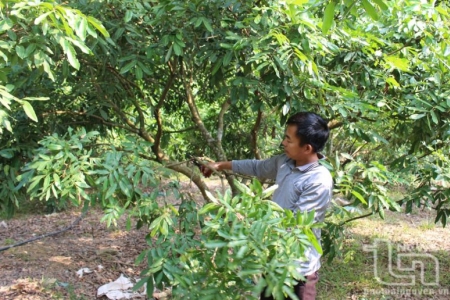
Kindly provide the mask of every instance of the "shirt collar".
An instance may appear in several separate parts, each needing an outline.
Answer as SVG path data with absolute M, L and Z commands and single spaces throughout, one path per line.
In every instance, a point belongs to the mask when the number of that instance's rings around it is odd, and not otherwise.
M 319 165 L 320 163 L 317 161 L 304 165 L 297 167 L 298 170 L 303 173 L 308 171 L 313 168 Z
M 308 164 L 297 167 L 295 167 L 294 161 L 291 160 L 292 164 L 294 164 L 294 168 L 297 168 L 300 172 L 304 173 L 310 170 L 311 169 L 315 168 L 316 166 L 320 165 L 320 162 L 318 161 L 313 162 Z M 326 158 L 323 154 L 319 153 L 317 153 L 319 160 L 325 159 Z

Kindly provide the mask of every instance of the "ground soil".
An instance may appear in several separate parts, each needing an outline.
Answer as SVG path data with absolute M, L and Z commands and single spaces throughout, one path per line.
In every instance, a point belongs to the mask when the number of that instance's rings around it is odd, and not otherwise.
M 0 299 L 96 299 L 98 287 L 115 280 L 122 274 L 128 278 L 137 279 L 144 266 L 136 266 L 133 261 L 144 250 L 149 248 L 144 239 L 148 232 L 145 228 L 126 230 L 125 218 L 120 219 L 117 226 L 108 228 L 101 220 L 103 213 L 98 209 L 91 209 L 80 222 L 67 231 L 0 252 Z M 394 237 L 399 241 L 414 243 L 431 251 L 436 250 L 450 251 L 450 241 L 442 236 L 448 236 L 449 229 L 433 225 L 433 215 L 422 212 L 413 215 L 397 217 L 390 217 L 390 222 L 362 221 L 351 229 L 354 233 L 371 235 L 375 232 L 379 232 L 387 236 Z M 81 214 L 78 208 L 50 214 L 26 214 L 10 220 L 0 220 L 0 248 L 65 228 L 74 222 Z M 88 268 L 94 272 L 79 277 L 76 272 L 83 268 Z M 195 193 L 195 188 L 188 184 L 183 187 Z M 405 230 L 406 223 L 411 225 L 409 230 Z M 220 182 L 215 182 L 215 188 L 220 187 Z M 104 295 L 101 299 L 107 299 Z
M 121 217 L 116 226 L 107 227 L 101 220 L 103 213 L 100 209 L 90 209 L 84 217 L 74 226 L 69 230 L 0 252 L 0 300 L 19 299 L 96 299 L 98 287 L 114 281 L 122 274 L 132 280 L 138 278 L 145 265 L 136 266 L 134 262 L 138 255 L 144 250 L 149 248 L 145 239 L 149 231 L 144 228 L 137 230 L 133 224 L 130 231 L 126 229 L 126 217 Z M 69 226 L 81 216 L 81 210 L 75 208 L 61 212 L 49 214 L 44 214 L 37 208 L 36 214 L 29 212 L 24 215 L 20 215 L 10 220 L 0 220 L 0 248 L 29 240 L 42 235 L 61 230 Z M 194 201 L 202 202 L 197 189 L 193 184 L 186 182 L 181 184 L 182 192 L 193 194 Z M 221 182 L 211 180 L 208 185 L 212 189 L 221 188 Z M 76 273 L 83 268 L 89 268 L 92 272 L 81 277 Z M 98 299 L 108 299 L 104 296 Z
M 75 226 L 71 229 L 55 236 L 47 237 L 0 253 L 0 299 L 95 299 L 97 290 L 101 285 L 114 281 L 122 274 L 128 277 L 134 278 L 139 276 L 140 268 L 134 265 L 134 260 L 147 246 L 145 242 L 146 230 L 125 230 L 124 220 L 120 220 L 118 226 L 109 228 L 100 221 L 102 214 L 100 210 L 90 210 L 84 218 Z M 0 247 L 9 244 L 22 241 L 66 227 L 79 217 L 80 213 L 74 210 L 46 215 L 30 215 L 25 218 L 9 220 L 7 224 L 8 228 L 0 228 Z M 80 278 L 76 272 L 82 268 L 90 268 L 93 272 L 89 274 L 85 274 Z

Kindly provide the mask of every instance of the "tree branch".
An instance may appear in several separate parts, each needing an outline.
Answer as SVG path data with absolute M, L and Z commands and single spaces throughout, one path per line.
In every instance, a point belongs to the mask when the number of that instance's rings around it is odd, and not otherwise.
M 224 130 L 224 115 L 231 105 L 231 102 L 228 98 L 222 105 L 221 110 L 218 117 L 217 139 L 218 147 L 221 148 L 222 148 L 222 141 Z M 224 157 L 223 161 L 225 159 Z
M 163 127 L 161 113 L 161 109 L 167 97 L 169 91 L 173 84 L 176 74 L 172 71 L 176 68 L 169 61 L 169 66 L 171 71 L 171 75 L 167 81 L 163 91 L 159 98 L 158 102 L 154 110 L 154 116 L 156 120 L 157 126 L 157 132 L 155 136 L 155 140 L 152 149 L 155 154 L 159 160 L 162 160 L 164 156 L 160 148 L 161 139 L 163 134 Z
M 251 144 L 254 155 L 257 160 L 261 159 L 260 150 L 259 152 L 258 143 L 258 132 L 261 125 L 261 122 L 263 118 L 263 113 L 260 108 L 260 110 L 258 110 L 258 112 L 256 120 L 254 125 L 251 131 Z
M 186 95 L 187 104 L 191 113 L 192 120 L 200 131 L 205 140 L 212 148 L 219 159 L 224 156 L 218 148 L 216 144 L 214 144 L 215 141 L 205 126 L 201 118 L 196 105 L 192 90 L 191 89 L 192 78 L 187 75 L 184 68 L 183 64 L 179 67 L 181 67 L 182 79 Z
M 182 80 L 186 95 L 186 99 L 191 115 L 193 122 L 195 123 L 201 134 L 207 143 L 212 149 L 216 156 L 219 161 L 226 161 L 226 156 L 220 142 L 215 141 L 210 133 L 207 129 L 202 120 L 199 113 L 191 87 L 192 81 L 193 81 L 192 74 L 188 76 L 184 67 L 183 62 L 180 65 Z M 234 183 L 234 176 L 226 172 L 226 177 L 229 184 L 232 190 L 233 194 L 236 194 L 238 191 Z M 199 188 L 205 183 L 201 180 L 198 183 Z M 197 183 L 193 178 L 193 180 L 197 185 Z
M 134 133 L 138 133 L 138 130 L 135 128 L 131 128 L 118 123 L 110 122 L 106 121 L 100 116 L 95 115 L 91 114 L 87 114 L 86 112 L 66 111 L 63 111 L 59 110 L 57 111 L 50 112 L 46 113 L 43 113 L 42 116 L 45 117 L 52 114 L 60 115 L 64 114 L 82 116 L 87 117 L 91 117 L 100 121 L 101 124 L 106 125 L 110 127 L 114 127 L 121 128 Z
M 339 226 L 342 226 L 352 221 L 356 221 L 354 220 L 365 218 L 370 216 L 373 215 L 373 214 L 378 212 L 378 210 L 374 211 L 376 212 L 367 213 L 369 214 L 362 215 L 348 219 L 340 223 Z

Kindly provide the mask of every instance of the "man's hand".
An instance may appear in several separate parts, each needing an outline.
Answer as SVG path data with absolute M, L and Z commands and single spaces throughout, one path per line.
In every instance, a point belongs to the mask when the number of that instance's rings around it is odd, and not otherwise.
M 206 165 L 201 165 L 200 168 L 201 173 L 205 176 L 203 177 L 209 178 L 212 174 L 214 171 L 218 171 L 218 163 L 214 162 L 213 163 L 209 163 L 205 166 Z
M 223 161 L 219 162 L 211 162 L 205 165 L 202 164 L 200 167 L 200 170 L 202 173 L 206 178 L 210 177 L 212 173 L 224 170 L 232 170 L 232 162 L 230 161 Z

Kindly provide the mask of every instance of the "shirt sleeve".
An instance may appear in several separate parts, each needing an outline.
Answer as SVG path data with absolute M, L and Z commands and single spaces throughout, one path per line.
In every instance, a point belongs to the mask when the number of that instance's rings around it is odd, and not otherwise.
M 280 163 L 284 158 L 281 156 L 275 156 L 265 160 L 255 160 L 257 159 L 249 160 L 232 160 L 232 171 L 236 173 L 247 175 L 255 176 L 259 178 L 268 179 L 275 179 L 279 168 Z

